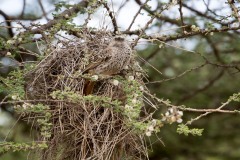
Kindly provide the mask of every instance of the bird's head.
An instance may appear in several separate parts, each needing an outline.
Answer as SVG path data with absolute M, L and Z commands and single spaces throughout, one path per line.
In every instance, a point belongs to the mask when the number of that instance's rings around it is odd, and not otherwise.
M 125 36 L 123 35 L 119 35 L 115 37 L 114 36 L 114 40 L 118 42 L 122 42 L 125 41 Z
M 127 45 L 127 41 L 125 37 L 127 36 L 122 35 L 118 35 L 114 37 L 110 43 L 109 46 L 118 47 L 122 47 L 126 45 Z

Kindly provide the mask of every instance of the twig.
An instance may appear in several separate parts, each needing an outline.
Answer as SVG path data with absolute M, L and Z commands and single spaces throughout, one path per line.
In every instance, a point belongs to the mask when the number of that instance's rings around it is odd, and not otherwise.
M 161 15 L 156 15 L 156 18 L 162 21 L 168 22 L 169 23 L 174 24 L 178 26 L 182 25 L 177 21 L 177 20 L 169 18 L 165 16 Z M 151 15 L 153 15 L 151 16 L 155 15 L 155 11 L 151 11 L 150 9 L 145 6 L 142 8 Z M 142 4 L 140 0 L 135 0 L 135 2 L 141 6 L 142 6 Z
M 222 108 L 229 104 L 232 101 L 228 101 L 224 103 L 219 107 L 215 109 L 201 109 L 191 108 L 187 108 L 184 106 L 180 106 L 171 104 L 169 101 L 167 101 L 160 99 L 155 96 L 151 94 L 146 91 L 144 91 L 144 93 L 151 97 L 153 99 L 154 99 L 161 104 L 163 104 L 167 106 L 167 107 L 176 108 L 183 111 L 194 112 L 204 112 L 204 113 L 197 117 L 197 120 L 204 116 L 205 116 L 211 113 L 228 113 L 233 114 L 240 113 L 240 111 L 238 110 L 233 110 L 235 111 L 229 110 L 223 110 Z M 192 122 L 195 121 L 194 119 Z
M 47 16 L 47 14 L 43 6 L 42 1 L 43 0 L 38 0 L 38 2 L 42 11 L 43 15 L 46 19 L 46 20 L 50 20 Z
M 225 17 L 217 14 L 209 8 L 210 2 L 212 1 L 207 1 L 206 3 L 206 0 L 203 0 L 203 2 L 207 9 L 205 13 L 207 13 L 207 11 L 208 11 L 217 17 L 219 17 L 223 18 Z
M 212 49 L 215 56 L 218 62 L 223 63 L 224 63 L 220 56 L 220 54 L 217 48 L 217 44 L 212 41 L 210 37 L 206 36 L 205 38 Z
M 238 13 L 239 12 L 235 5 L 234 4 L 234 0 L 228 0 L 228 4 L 229 4 L 233 13 L 233 16 L 238 20 L 239 24 L 240 27 L 240 17 Z
M 228 101 L 224 103 L 219 107 L 217 109 L 209 110 L 205 113 L 204 113 L 193 119 L 192 119 L 186 123 L 186 125 L 190 125 L 195 121 L 199 120 L 201 118 L 206 116 L 211 113 L 218 112 L 225 113 L 239 113 L 239 111 L 229 111 L 227 112 L 227 110 L 220 110 L 231 102 L 232 101 Z
M 107 3 L 104 2 L 103 5 L 106 9 L 107 10 L 110 17 L 111 18 L 114 29 L 114 30 L 115 35 L 118 31 L 118 27 L 115 16 L 113 14 L 113 12 L 112 12 L 107 4 Z
M 24 13 L 26 5 L 26 0 L 23 0 L 23 6 L 22 11 L 20 17 L 23 17 L 24 15 Z
M 128 28 L 126 31 L 130 31 L 131 28 L 135 21 L 137 17 L 140 13 L 143 8 L 144 6 L 145 8 L 145 6 L 148 2 L 150 0 L 146 0 L 144 4 L 141 4 L 140 8 L 139 9 L 135 15 Z
M 183 111 L 194 112 L 205 112 L 203 113 L 207 112 L 211 113 L 209 112 L 214 113 L 230 113 L 234 114 L 240 112 L 238 111 L 225 110 L 217 109 L 199 109 L 191 108 L 177 107 Z
M 162 72 L 160 71 L 150 63 L 143 58 L 141 56 L 137 55 L 140 59 L 141 60 L 151 67 L 160 74 L 162 74 Z
M 155 16 L 152 16 L 151 18 L 146 24 L 143 28 L 139 35 L 138 36 L 135 40 L 133 44 L 132 43 L 132 48 L 134 48 L 137 44 L 139 40 L 140 40 L 142 35 L 144 35 L 145 30 L 146 30 L 151 23 L 152 23 L 155 18 Z
M 12 30 L 12 28 L 23 29 L 23 27 L 15 26 L 0 26 L 2 28 L 6 28 L 7 29 L 11 28 Z M 6 20 L 5 22 L 7 22 Z
M 205 66 L 206 65 L 208 64 L 206 63 L 204 63 L 194 68 L 189 69 L 180 74 L 176 76 L 171 78 L 165 79 L 158 81 L 149 82 L 145 83 L 148 84 L 161 83 L 169 81 L 174 80 L 183 76 L 186 74 L 195 70 L 197 70 Z
M 169 8 L 172 4 L 173 3 L 169 3 L 165 5 L 164 5 L 158 13 L 154 13 L 154 16 L 153 14 L 150 20 L 149 20 L 140 32 L 140 33 L 136 39 L 135 40 L 133 44 L 132 43 L 132 48 L 133 48 L 137 45 L 138 41 L 142 38 L 143 35 L 145 35 L 145 32 L 146 30 L 156 17 L 158 16 L 164 11 Z
M 208 60 L 207 63 L 214 66 L 218 67 L 227 68 L 234 68 L 238 70 L 239 70 L 238 67 L 239 64 L 219 64 L 211 62 Z
M 6 14 L 6 13 L 1 10 L 0 11 L 0 15 L 2 15 L 6 21 L 6 23 L 8 27 L 7 30 L 8 28 L 8 32 L 11 38 L 12 37 L 14 36 L 13 30 L 12 32 L 12 28 L 11 21 L 8 20 L 11 20 L 11 17 Z
M 220 28 L 218 29 L 216 28 L 208 30 L 201 30 L 194 32 L 188 32 L 185 34 L 180 34 L 165 36 L 154 36 L 144 35 L 143 38 L 150 39 L 157 39 L 161 41 L 167 42 L 168 41 L 176 40 L 190 37 L 197 35 L 206 35 L 211 33 L 215 33 L 215 32 L 217 33 L 229 31 L 236 31 L 240 29 L 240 27 L 222 27 L 224 28 Z
M 36 34 L 40 34 L 44 31 L 50 28 L 56 24 L 63 19 L 66 19 L 66 17 L 70 17 L 74 14 L 79 12 L 80 11 L 84 8 L 88 6 L 89 3 L 88 0 L 84 0 L 82 1 L 77 4 L 72 6 L 72 8 L 66 10 L 60 14 L 52 20 L 48 21 L 49 22 L 45 24 L 40 26 L 37 28 L 26 31 L 27 33 L 31 32 L 29 33 Z M 26 32 L 21 33 L 23 34 Z
M 130 0 L 124 0 L 126 1 L 122 3 L 119 7 L 117 11 L 118 14 L 120 11 Z
M 229 23 L 227 22 L 221 22 L 221 19 L 219 19 L 219 20 L 214 17 L 210 16 L 199 11 L 191 7 L 190 7 L 184 3 L 182 3 L 182 6 L 193 12 L 197 15 L 205 18 L 212 21 L 220 24 L 224 26 L 228 26 Z
M 183 18 L 182 5 L 182 0 L 179 0 L 179 10 L 181 22 L 182 26 L 185 26 Z M 183 35 L 185 30 L 185 29 L 186 28 L 182 27 L 183 31 Z

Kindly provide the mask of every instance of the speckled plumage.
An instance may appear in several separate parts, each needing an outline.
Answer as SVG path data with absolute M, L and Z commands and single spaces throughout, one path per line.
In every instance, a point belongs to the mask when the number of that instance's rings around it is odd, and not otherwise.
M 126 40 L 124 38 L 120 37 L 115 37 L 110 43 L 107 47 L 107 48 L 102 51 L 99 59 L 95 62 L 86 67 L 86 69 L 90 74 L 94 74 L 113 75 L 119 73 L 123 68 L 129 64 L 130 59 L 132 51 L 130 46 Z
M 130 46 L 127 41 L 124 38 L 116 36 L 110 43 L 107 47 L 107 48 L 102 51 L 95 62 L 90 63 L 86 68 L 84 72 L 87 72 L 93 75 L 98 74 L 110 76 L 111 75 L 117 74 L 120 72 L 129 64 L 131 56 L 132 50 Z M 95 82 L 90 81 L 86 81 L 84 92 L 85 95 L 92 94 L 93 89 Z

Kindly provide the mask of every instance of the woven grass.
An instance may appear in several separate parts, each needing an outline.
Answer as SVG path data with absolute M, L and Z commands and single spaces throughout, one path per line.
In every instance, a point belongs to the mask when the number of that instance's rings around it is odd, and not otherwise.
M 42 154 L 42 159 L 47 160 L 88 160 L 101 160 L 140 159 L 147 159 L 147 149 L 144 142 L 143 134 L 139 134 L 135 130 L 131 122 L 138 121 L 144 122 L 148 120 L 146 115 L 144 119 L 140 117 L 140 112 L 143 112 L 143 98 L 142 94 L 136 94 L 139 90 L 133 90 L 139 85 L 143 85 L 141 72 L 138 71 L 141 70 L 132 57 L 130 65 L 118 75 L 111 77 L 103 77 L 97 80 L 92 94 L 87 96 L 83 94 L 85 82 L 90 79 L 92 75 L 82 74 L 82 72 L 89 63 L 94 61 L 99 56 L 101 51 L 105 48 L 113 37 L 105 32 L 101 31 L 93 35 L 89 33 L 85 33 L 82 38 L 72 41 L 62 41 L 55 45 L 49 45 L 46 51 L 46 56 L 39 62 L 35 68 L 26 75 L 27 82 L 26 87 L 26 100 L 38 100 L 45 105 L 50 106 L 51 119 L 52 127 L 50 131 L 51 136 L 48 138 L 40 135 L 40 140 L 47 141 L 48 147 Z M 126 110 L 132 110 L 127 108 L 130 97 L 135 97 L 138 101 L 138 110 L 137 115 L 130 116 Z M 113 84 L 113 79 L 118 79 L 119 85 Z M 133 76 L 135 80 L 128 80 L 128 76 Z

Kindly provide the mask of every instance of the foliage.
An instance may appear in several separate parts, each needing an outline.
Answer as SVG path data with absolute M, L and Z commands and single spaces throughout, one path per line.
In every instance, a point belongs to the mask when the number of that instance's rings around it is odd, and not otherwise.
M 189 127 L 185 125 L 181 124 L 179 125 L 178 126 L 177 131 L 179 134 L 183 134 L 187 136 L 190 134 L 194 136 L 202 136 L 202 133 L 204 129 L 199 129 L 195 128 L 193 129 L 189 129 Z
M 1 149 L 0 148 L 0 153 L 4 153 L 10 151 L 16 152 L 19 151 L 25 151 L 34 150 L 38 148 L 39 148 L 43 149 L 47 147 L 48 146 L 44 143 L 40 143 L 32 142 L 31 144 L 23 143 L 6 142 L 5 142 L 4 143 L 0 143 Z
M 24 72 L 20 70 L 15 70 L 17 71 L 12 71 L 7 78 L 4 78 L 0 77 L 0 79 L 2 82 L 0 85 L 1 91 L 4 91 L 8 93 L 10 97 L 12 96 L 22 98 L 24 97 L 24 82 L 25 84 L 23 73 L 24 75 Z

